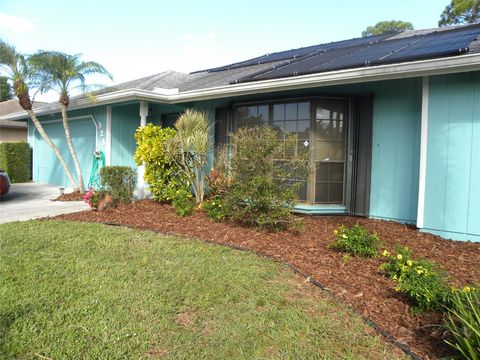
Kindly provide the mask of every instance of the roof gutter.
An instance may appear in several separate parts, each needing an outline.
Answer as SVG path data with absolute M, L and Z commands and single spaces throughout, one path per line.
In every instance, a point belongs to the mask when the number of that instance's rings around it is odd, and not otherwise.
M 300 76 L 243 83 L 175 93 L 170 90 L 165 92 L 131 89 L 118 91 L 97 96 L 94 102 L 86 98 L 72 100 L 68 110 L 73 110 L 88 107 L 134 100 L 154 101 L 169 104 L 176 104 L 186 102 L 262 93 L 346 84 L 396 79 L 474 71 L 480 70 L 480 54 L 469 54 L 460 56 L 384 65 L 327 72 Z M 60 104 L 52 103 L 35 109 L 36 115 L 43 115 L 60 112 Z M 15 120 L 24 119 L 29 116 L 24 112 L 19 112 L 0 116 L 0 120 Z

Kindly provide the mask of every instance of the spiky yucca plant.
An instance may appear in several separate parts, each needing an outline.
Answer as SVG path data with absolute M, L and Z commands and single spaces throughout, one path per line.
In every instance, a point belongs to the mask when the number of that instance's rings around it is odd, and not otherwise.
M 206 181 L 206 172 L 208 153 L 212 146 L 212 140 L 210 134 L 210 126 L 209 126 L 206 113 L 193 109 L 188 109 L 179 117 L 175 124 L 177 133 L 168 146 L 168 151 L 183 173 L 184 173 L 193 189 L 196 203 L 199 204 L 203 201 L 205 195 Z

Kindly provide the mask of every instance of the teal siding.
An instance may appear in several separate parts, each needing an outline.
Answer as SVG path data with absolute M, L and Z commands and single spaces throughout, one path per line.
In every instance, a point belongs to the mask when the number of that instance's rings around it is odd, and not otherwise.
M 455 239 L 465 239 L 480 240 L 480 103 L 480 72 L 431 77 L 430 81 L 429 116 L 424 223 L 424 229 L 431 230 Z
M 370 216 L 411 223 L 415 223 L 417 216 L 420 139 L 421 115 L 421 82 L 417 79 L 405 81 L 386 82 L 375 87 L 373 122 L 371 190 Z
M 73 142 L 82 168 L 83 178 L 86 186 L 88 184 L 93 158 L 93 153 L 96 149 L 100 150 L 104 150 L 105 142 L 105 106 L 71 111 L 68 112 L 70 120 L 69 124 Z M 60 186 L 71 187 L 62 167 L 51 149 L 43 140 L 37 131 L 30 119 L 29 121 L 29 134 L 28 138 L 33 150 L 33 180 L 39 182 L 44 182 Z M 39 119 L 47 133 L 57 146 L 64 157 L 74 177 L 77 178 L 75 167 L 66 142 L 65 135 L 61 118 L 61 114 L 57 113 L 46 116 L 41 116 Z M 90 116 L 94 117 L 99 127 L 98 132 Z
M 111 137 L 111 165 L 116 165 L 129 166 L 135 168 L 136 166 L 133 158 L 136 146 L 134 136 L 136 129 L 140 126 L 139 103 L 136 104 L 112 106 Z
M 370 207 L 370 216 L 379 218 L 388 219 L 411 223 L 415 223 L 417 216 L 420 139 L 421 115 L 421 90 L 422 82 L 421 78 L 397 80 L 308 89 L 301 91 L 293 91 L 287 92 L 211 100 L 192 105 L 214 112 L 215 107 L 229 105 L 235 102 L 244 102 L 290 96 L 320 96 L 361 94 L 370 93 L 374 95 L 371 190 Z

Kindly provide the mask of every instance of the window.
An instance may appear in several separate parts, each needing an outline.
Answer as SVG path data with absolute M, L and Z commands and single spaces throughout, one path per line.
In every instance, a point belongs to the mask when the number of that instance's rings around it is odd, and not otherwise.
M 277 160 L 280 166 L 288 165 L 288 159 L 298 152 L 306 149 L 311 150 L 310 169 L 310 176 L 302 179 L 291 179 L 292 183 L 302 183 L 298 195 L 300 201 L 322 204 L 344 204 L 347 144 L 346 137 L 346 127 L 348 115 L 348 101 L 344 99 L 324 99 L 312 99 L 312 101 L 303 101 L 239 106 L 234 108 L 234 115 L 235 127 L 270 126 L 277 131 L 278 141 L 284 141 L 291 134 L 296 134 L 298 140 L 295 146 L 285 151 L 282 158 Z

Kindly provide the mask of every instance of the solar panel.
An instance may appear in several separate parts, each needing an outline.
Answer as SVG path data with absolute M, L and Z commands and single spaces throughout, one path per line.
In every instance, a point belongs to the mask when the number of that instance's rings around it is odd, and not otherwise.
M 343 47 L 321 48 L 318 53 L 311 54 L 281 65 L 275 68 L 256 73 L 235 81 L 236 82 L 261 80 L 293 76 L 344 69 L 423 59 L 458 54 L 468 51 L 468 45 L 480 35 L 480 26 L 476 25 L 447 30 L 437 31 L 426 34 L 400 37 L 396 38 L 385 38 L 381 41 L 372 43 L 352 42 L 345 41 Z
M 379 35 L 345 40 L 317 45 L 268 54 L 241 62 L 201 71 L 216 72 L 243 67 L 277 61 L 297 59 L 312 54 L 322 51 L 325 51 L 337 48 L 342 48 L 354 46 L 363 46 L 380 41 L 393 35 L 391 33 Z

